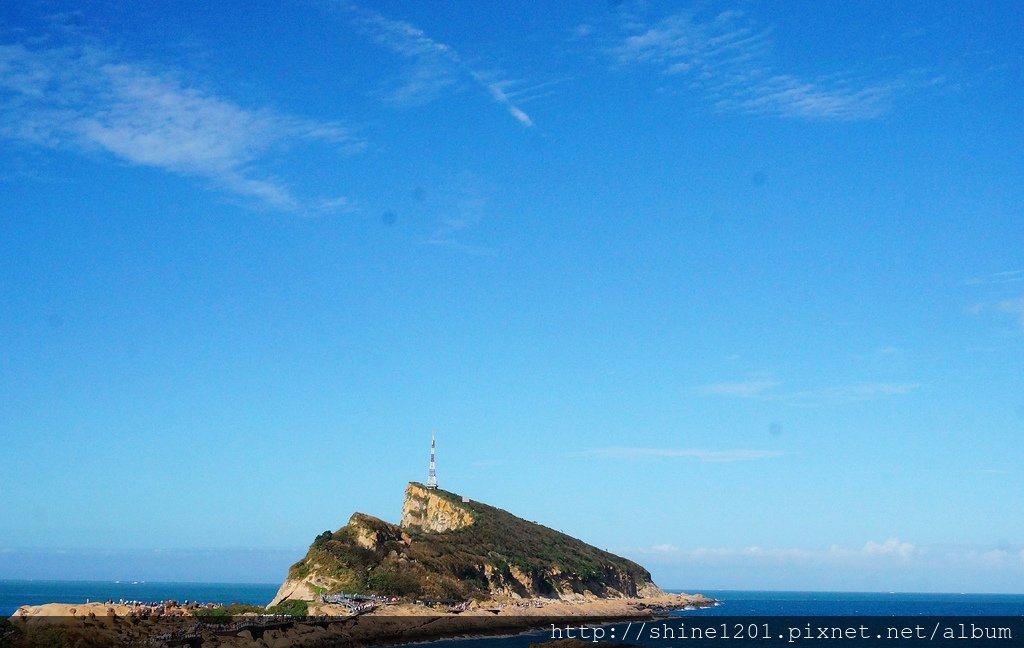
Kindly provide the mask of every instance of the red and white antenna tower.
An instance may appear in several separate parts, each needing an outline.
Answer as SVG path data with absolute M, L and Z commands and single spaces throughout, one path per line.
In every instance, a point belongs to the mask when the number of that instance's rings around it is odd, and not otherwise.
M 428 476 L 426 484 L 426 488 L 437 489 L 438 487 L 436 474 L 435 453 L 435 439 L 433 433 L 432 435 L 429 466 L 428 469 Z

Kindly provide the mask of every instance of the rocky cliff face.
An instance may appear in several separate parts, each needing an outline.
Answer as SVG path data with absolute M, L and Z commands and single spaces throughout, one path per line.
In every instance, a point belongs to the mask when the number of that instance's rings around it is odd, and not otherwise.
M 408 529 L 413 529 L 426 532 L 442 533 L 463 528 L 473 524 L 474 519 L 470 510 L 460 503 L 439 495 L 435 489 L 429 489 L 419 484 L 411 483 L 406 488 L 400 527 Z
M 469 502 L 449 492 L 411 483 L 407 488 L 400 527 L 361 513 L 353 514 L 347 524 L 336 532 L 326 531 L 315 539 L 306 556 L 292 567 L 272 604 L 289 599 L 313 600 L 318 594 L 338 591 L 446 599 L 546 597 L 568 599 L 653 596 L 663 593 L 651 581 L 649 572 L 637 564 L 556 531 L 479 502 Z

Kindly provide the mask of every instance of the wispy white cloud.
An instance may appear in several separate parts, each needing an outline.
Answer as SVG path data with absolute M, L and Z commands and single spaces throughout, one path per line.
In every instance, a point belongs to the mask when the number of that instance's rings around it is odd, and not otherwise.
M 771 381 L 741 381 L 714 383 L 700 387 L 699 392 L 710 395 L 782 402 L 793 405 L 804 406 L 818 406 L 866 402 L 910 394 L 921 386 L 917 383 L 896 383 L 870 382 L 796 391 L 788 391 L 776 389 L 782 383 Z
M 660 542 L 642 547 L 611 547 L 616 553 L 631 557 L 648 566 L 660 582 L 705 582 L 712 586 L 740 589 L 748 587 L 800 590 L 827 588 L 841 582 L 848 588 L 863 591 L 1018 591 L 1020 579 L 1024 574 L 1024 548 L 1017 546 L 923 545 L 897 537 L 825 546 L 764 546 L 756 544 L 741 544 L 730 546 L 696 546 L 681 542 Z
M 1013 549 L 999 548 L 973 548 L 965 550 L 957 548 L 952 548 L 945 551 L 944 556 L 951 561 L 977 565 L 984 568 L 1000 570 L 1015 568 L 1020 569 L 1024 566 L 1024 548 Z
M 701 391 L 707 394 L 723 395 L 745 397 L 752 397 L 760 395 L 770 389 L 780 385 L 777 381 L 756 380 L 754 381 L 726 382 L 710 384 L 701 388 Z
M 901 541 L 896 538 L 890 538 L 880 543 L 872 541 L 867 542 L 863 548 L 863 553 L 870 555 L 876 555 L 883 556 L 892 555 L 907 558 L 915 554 L 916 548 L 912 543 Z
M 0 88 L 7 90 L 0 102 L 0 136 L 53 148 L 105 152 L 122 161 L 207 180 L 223 190 L 280 209 L 295 209 L 306 206 L 283 181 L 259 171 L 260 163 L 275 149 L 300 140 L 325 143 L 349 150 L 360 145 L 340 123 L 309 120 L 264 109 L 248 109 L 215 94 L 184 83 L 175 72 L 159 71 L 140 63 L 123 61 L 113 51 L 92 45 L 45 49 L 16 44 L 0 46 Z
M 796 405 L 816 406 L 821 405 L 857 403 L 885 399 L 892 397 L 910 394 L 921 386 L 917 383 L 884 383 L 874 382 L 840 386 L 781 394 L 778 399 Z
M 685 11 L 652 22 L 630 15 L 621 27 L 628 33 L 608 50 L 619 66 L 645 65 L 656 69 L 680 87 L 702 93 L 718 110 L 796 118 L 853 120 L 873 118 L 885 112 L 898 82 L 889 80 L 865 81 L 850 75 L 834 75 L 812 79 L 807 79 L 777 70 L 772 61 L 776 41 L 772 30 L 758 25 L 741 11 L 724 11 L 711 18 L 703 18 Z
M 357 202 L 347 197 L 342 196 L 333 198 L 324 198 L 314 202 L 311 205 L 312 211 L 323 214 L 351 213 L 359 210 L 359 206 Z
M 1018 297 L 1002 300 L 997 305 L 998 310 L 1003 313 L 1008 314 L 1016 318 L 1021 327 L 1024 327 L 1024 295 Z
M 1018 269 L 991 273 L 987 275 L 972 278 L 964 281 L 963 285 L 981 285 L 1004 284 L 1010 284 L 1024 282 L 1024 269 Z
M 533 126 L 532 119 L 510 96 L 504 88 L 513 81 L 495 78 L 468 65 L 454 48 L 429 36 L 420 28 L 408 22 L 388 18 L 377 12 L 353 4 L 343 5 L 350 12 L 357 27 L 381 47 L 410 61 L 401 80 L 391 86 L 387 94 L 389 100 L 397 104 L 416 105 L 429 103 L 447 92 L 458 89 L 465 80 L 470 80 L 477 86 L 486 91 L 491 98 L 519 123 L 527 127 Z
M 528 127 L 533 126 L 532 120 L 526 113 L 513 103 L 508 94 L 506 93 L 505 88 L 514 82 L 506 80 L 493 82 L 488 82 L 483 75 L 474 72 L 472 75 L 475 80 L 487 89 L 492 98 L 506 109 L 509 114 L 523 125 Z
M 838 544 L 823 548 L 778 548 L 750 545 L 739 547 L 707 547 L 681 548 L 670 543 L 663 543 L 631 550 L 629 553 L 667 558 L 686 559 L 715 558 L 745 558 L 800 562 L 848 560 L 855 559 L 909 559 L 928 552 L 915 544 L 892 537 L 880 542 L 870 541 L 859 547 L 845 547 Z M 962 550 L 960 555 L 968 555 L 972 550 Z
M 555 89 L 559 84 L 564 83 L 565 79 L 555 79 L 537 83 L 529 84 L 522 80 L 507 80 L 499 82 L 500 89 L 510 100 L 522 104 L 527 103 L 535 100 L 551 96 L 555 94 Z
M 608 447 L 588 450 L 586 454 L 590 456 L 613 459 L 677 458 L 690 458 L 705 462 L 732 462 L 770 459 L 783 456 L 783 452 L 779 451 L 748 449 L 729 449 L 667 448 L 632 447 Z
M 430 238 L 423 241 L 422 244 L 442 248 L 446 248 L 459 253 L 471 256 L 484 257 L 494 257 L 498 256 L 498 252 L 492 247 L 468 244 L 452 238 Z
M 580 39 L 586 38 L 593 33 L 594 29 L 593 25 L 586 23 L 580 23 L 571 29 L 570 33 L 573 38 Z
M 976 301 L 963 309 L 967 314 L 976 316 L 984 314 L 989 314 L 1004 319 L 1008 316 L 1016 321 L 1020 328 L 1024 330 L 1024 294 L 1019 293 L 1020 288 L 1019 284 L 1024 283 L 1024 270 L 1008 270 L 980 276 L 961 282 L 965 286 L 971 286 L 971 291 L 976 294 Z
M 903 563 L 914 561 L 943 561 L 953 564 L 964 564 L 986 569 L 1024 569 L 1024 547 L 992 547 L 961 545 L 932 545 L 924 546 L 895 537 L 890 537 L 882 541 L 870 540 L 859 546 L 846 546 L 835 544 L 825 547 L 763 547 L 756 544 L 736 547 L 681 547 L 672 543 L 660 543 L 645 547 L 620 549 L 624 553 L 666 561 L 680 561 L 718 559 L 736 559 L 765 560 L 788 563 L 817 563 L 821 564 L 846 562 L 863 564 L 881 561 L 897 561 Z
M 667 543 L 657 544 L 647 548 L 647 551 L 654 553 L 671 553 L 678 552 L 679 548 L 673 544 Z
M 465 238 L 471 231 L 480 227 L 490 213 L 490 197 L 494 192 L 494 188 L 474 174 L 465 172 L 452 177 L 446 184 L 446 188 L 438 191 L 433 202 L 437 204 L 440 221 L 430 234 L 423 240 L 422 244 L 448 249 L 472 256 L 497 256 L 498 251 L 486 245 L 466 242 Z
M 438 97 L 447 89 L 457 86 L 464 71 L 462 63 L 457 53 L 447 45 L 433 40 L 420 29 L 405 21 L 391 20 L 376 12 L 353 5 L 345 5 L 346 9 L 352 14 L 355 25 L 381 47 L 410 61 L 400 82 L 392 84 L 387 94 L 388 99 L 395 103 L 406 105 L 418 105 L 428 103 Z

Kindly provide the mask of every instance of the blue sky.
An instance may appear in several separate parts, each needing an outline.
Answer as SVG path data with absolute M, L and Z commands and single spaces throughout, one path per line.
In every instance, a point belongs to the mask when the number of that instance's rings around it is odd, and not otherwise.
M 1022 18 L 1017 4 L 787 2 L 485 4 L 298 2 L 283 8 L 186 2 L 141 13 L 104 3 L 10 2 L 0 10 L 0 415 L 3 520 L 0 525 L 0 577 L 276 581 L 320 530 L 340 527 L 356 509 L 397 522 L 405 482 L 424 479 L 430 434 L 437 432 L 440 484 L 641 561 L 664 587 L 1019 592 L 1024 569 L 1024 217 Z

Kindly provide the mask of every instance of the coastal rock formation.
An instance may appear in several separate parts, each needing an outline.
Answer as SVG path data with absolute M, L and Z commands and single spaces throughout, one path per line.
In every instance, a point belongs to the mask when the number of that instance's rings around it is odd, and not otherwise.
M 406 489 L 401 521 L 402 528 L 439 533 L 456 530 L 471 525 L 474 519 L 469 509 L 460 502 L 453 502 L 449 498 L 438 495 L 437 489 L 430 489 L 415 483 L 410 483 Z
M 51 604 L 19 607 L 9 620 L 0 618 L 0 648 L 104 648 L 116 646 L 151 647 L 185 645 L 219 648 L 359 648 L 390 645 L 399 641 L 404 645 L 446 638 L 518 633 L 530 629 L 549 629 L 552 620 L 579 626 L 621 620 L 651 619 L 667 610 L 709 606 L 716 602 L 700 595 L 664 595 L 652 599 L 609 598 L 578 601 L 544 601 L 543 608 L 525 604 L 504 606 L 473 606 L 454 614 L 414 604 L 390 605 L 367 613 L 374 618 L 354 623 L 338 610 L 314 606 L 312 619 L 283 619 L 272 616 L 243 615 L 234 620 L 249 626 L 234 633 L 225 617 L 216 622 L 219 615 L 206 616 L 209 622 L 197 623 L 195 606 L 166 605 L 163 615 L 154 615 L 152 607 L 99 603 Z M 625 643 L 594 643 L 590 640 L 564 640 L 534 644 L 530 648 L 637 648 Z
M 419 483 L 410 483 L 406 490 L 400 526 L 360 513 L 353 514 L 346 525 L 334 532 L 326 531 L 315 538 L 304 558 L 293 565 L 271 605 L 290 599 L 313 600 L 318 594 L 340 592 L 375 594 L 405 598 L 470 599 L 546 597 L 550 599 L 585 600 L 604 598 L 649 598 L 664 594 L 651 580 L 650 573 L 639 565 L 547 527 L 518 518 L 506 511 L 438 489 L 429 489 Z

